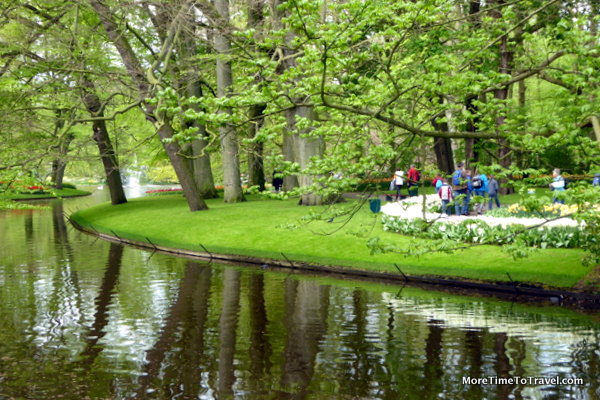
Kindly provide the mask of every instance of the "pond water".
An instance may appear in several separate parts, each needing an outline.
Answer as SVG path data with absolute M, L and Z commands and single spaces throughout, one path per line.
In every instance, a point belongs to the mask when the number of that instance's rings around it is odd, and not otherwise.
M 600 399 L 600 316 L 557 307 L 525 305 L 481 297 L 468 297 L 414 288 L 267 271 L 252 267 L 209 264 L 112 244 L 78 232 L 66 223 L 63 215 L 107 199 L 105 191 L 98 191 L 91 197 L 50 201 L 51 210 L 0 211 L 0 399 L 280 399 L 484 399 Z M 499 384 L 499 380 L 520 377 L 568 379 L 560 384 L 539 381 Z M 489 378 L 488 384 L 466 384 L 465 379 Z

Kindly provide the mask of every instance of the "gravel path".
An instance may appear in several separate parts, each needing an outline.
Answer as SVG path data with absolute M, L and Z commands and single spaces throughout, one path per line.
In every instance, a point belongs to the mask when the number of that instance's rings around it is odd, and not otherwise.
M 504 226 L 518 224 L 529 226 L 543 224 L 546 220 L 542 218 L 495 217 L 482 215 L 476 216 L 457 216 L 453 215 L 445 217 L 442 217 L 437 213 L 426 212 L 425 217 L 427 220 L 438 219 L 438 222 L 453 223 L 459 223 L 467 219 L 476 219 L 481 220 L 491 226 L 496 225 Z M 423 196 L 409 198 L 396 202 L 389 202 L 381 207 L 381 211 L 387 215 L 400 217 L 406 219 L 423 218 L 423 213 L 422 209 L 423 203 Z M 567 218 L 563 218 L 546 223 L 544 226 L 578 226 L 577 221 Z M 430 209 L 431 207 L 440 205 L 440 201 L 437 194 L 425 195 L 426 209 Z

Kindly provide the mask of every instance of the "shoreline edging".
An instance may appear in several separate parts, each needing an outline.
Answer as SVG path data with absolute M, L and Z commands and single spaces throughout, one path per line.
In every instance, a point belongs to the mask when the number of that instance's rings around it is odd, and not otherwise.
M 557 304 L 573 305 L 583 308 L 600 308 L 600 296 L 589 292 L 578 292 L 556 289 L 549 289 L 528 285 L 522 285 L 518 282 L 507 284 L 495 282 L 480 282 L 463 279 L 454 279 L 438 277 L 413 275 L 406 275 L 398 268 L 398 273 L 371 271 L 334 265 L 322 265 L 290 260 L 282 253 L 285 260 L 232 254 L 213 253 L 204 247 L 205 252 L 181 249 L 166 246 L 156 245 L 148 237 L 146 242 L 123 238 L 114 233 L 111 235 L 84 227 L 69 216 L 68 221 L 78 230 L 105 240 L 163 253 L 190 258 L 225 262 L 250 264 L 265 268 L 279 268 L 323 274 L 336 275 L 360 279 L 367 279 L 384 280 L 389 283 L 421 285 L 455 289 L 464 289 L 476 292 L 484 292 L 490 294 L 508 295 L 549 300 Z

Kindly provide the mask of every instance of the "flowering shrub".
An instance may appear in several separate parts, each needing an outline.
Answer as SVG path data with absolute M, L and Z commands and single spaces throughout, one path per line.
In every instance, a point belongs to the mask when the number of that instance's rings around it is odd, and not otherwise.
M 508 206 L 509 207 L 491 210 L 485 213 L 486 216 L 501 217 L 532 218 L 552 218 L 571 215 L 581 211 L 577 204 L 560 204 L 558 203 L 541 205 L 539 208 L 531 209 L 525 205 L 516 203 Z
M 24 191 L 24 189 L 21 189 L 20 192 L 23 193 L 38 194 L 42 194 L 47 193 L 45 188 L 41 186 L 37 186 L 33 185 L 35 186 L 27 186 Z
M 480 220 L 465 220 L 458 224 L 446 223 L 428 223 L 421 219 L 414 219 L 410 220 L 384 215 L 383 220 L 383 227 L 384 231 L 390 231 L 412 236 L 430 239 L 444 239 L 459 242 L 496 244 L 501 245 L 514 243 L 518 241 L 530 247 L 547 248 L 578 248 L 593 242 L 599 242 L 600 238 L 594 237 L 576 227 L 549 227 L 527 228 L 522 225 L 511 225 L 507 227 L 497 226 L 491 226 Z
M 39 181 L 33 178 L 29 178 L 25 180 L 0 181 L 0 191 L 4 191 L 16 193 L 31 194 L 40 194 L 49 193 L 48 189 L 43 186 L 39 185 Z
M 183 194 L 183 192 L 181 188 L 172 188 L 170 189 L 165 189 L 149 190 L 145 192 L 146 194 L 153 195 L 159 195 L 178 194 Z

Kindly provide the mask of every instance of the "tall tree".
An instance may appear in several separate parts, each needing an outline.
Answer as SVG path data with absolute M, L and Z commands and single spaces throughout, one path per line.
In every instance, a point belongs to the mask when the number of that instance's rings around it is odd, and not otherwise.
M 248 186 L 258 186 L 259 190 L 265 191 L 264 150 L 264 143 L 259 134 L 259 132 L 265 121 L 264 112 L 267 106 L 265 103 L 256 103 L 249 106 L 248 117 L 249 121 L 248 128 L 248 136 L 251 140 L 248 152 Z M 264 0 L 247 0 L 248 14 L 248 29 L 255 31 L 255 35 L 263 35 L 264 10 Z M 261 74 L 257 74 L 255 80 L 259 87 L 264 79 Z M 252 46 L 252 51 L 258 51 L 257 46 Z
M 191 115 L 197 115 L 203 111 L 197 101 L 203 98 L 204 94 L 202 87 L 203 78 L 196 61 L 198 55 L 197 50 L 202 47 L 198 43 L 201 39 L 198 31 L 200 24 L 195 13 L 191 13 L 183 18 L 181 30 L 177 39 L 175 49 L 178 55 L 173 59 L 169 72 L 173 75 L 172 79 L 177 88 L 177 94 L 183 100 L 184 116 L 187 111 L 192 111 Z M 189 159 L 190 167 L 193 172 L 194 178 L 203 198 L 210 198 L 217 197 L 211 163 L 211 155 L 208 149 L 209 136 L 204 122 L 195 117 L 191 118 L 184 118 L 183 124 L 187 129 L 194 128 L 190 142 L 183 145 L 183 149 Z M 167 38 L 166 34 L 172 21 L 172 16 L 177 15 L 177 11 L 182 2 L 175 2 L 171 4 L 165 4 L 153 11 L 146 3 L 143 8 L 151 20 L 156 30 L 160 43 L 164 46 Z M 196 101 L 188 101 L 195 98 Z
M 116 48 L 126 69 L 137 88 L 146 118 L 153 123 L 176 173 L 191 211 L 196 211 L 208 208 L 202 196 L 191 171 L 189 163 L 183 154 L 182 148 L 174 137 L 175 132 L 171 124 L 171 119 L 166 110 L 162 108 L 160 101 L 156 105 L 146 100 L 153 96 L 161 83 L 155 76 L 157 69 L 171 57 L 174 41 L 179 32 L 181 22 L 185 14 L 190 12 L 191 1 L 186 1 L 178 11 L 171 24 L 166 34 L 166 39 L 158 56 L 150 68 L 144 70 L 138 57 L 131 47 L 123 30 L 115 21 L 114 15 L 108 6 L 101 0 L 90 0 L 90 4 L 96 12 L 109 38 Z
M 239 149 L 237 133 L 232 124 L 228 122 L 224 122 L 219 128 L 219 133 L 221 142 L 224 184 L 224 202 L 231 203 L 239 202 L 244 200 L 241 184 L 239 158 Z M 214 44 L 217 55 L 216 69 L 217 83 L 217 96 L 222 99 L 230 97 L 233 84 L 231 61 L 231 45 L 230 40 L 223 31 L 216 30 L 214 33 Z M 229 22 L 229 0 L 215 0 L 215 7 L 219 15 L 223 21 Z M 227 115 L 231 115 L 232 111 L 230 107 L 224 102 L 220 108 L 219 112 Z
M 117 155 L 112 144 L 104 116 L 102 104 L 96 92 L 95 84 L 83 73 L 81 80 L 81 95 L 82 101 L 93 119 L 92 126 L 93 138 L 97 145 L 105 173 L 107 185 L 109 189 L 111 200 L 111 204 L 115 205 L 128 202 L 124 190 Z

